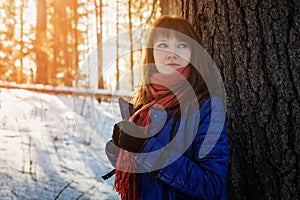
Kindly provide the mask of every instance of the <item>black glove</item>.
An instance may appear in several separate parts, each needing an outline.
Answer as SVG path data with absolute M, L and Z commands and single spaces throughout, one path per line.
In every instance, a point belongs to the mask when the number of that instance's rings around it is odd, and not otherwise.
M 120 129 L 119 125 L 117 124 L 115 124 L 113 130 L 112 141 L 115 145 L 119 146 L 118 141 L 119 141 Z
M 122 121 L 117 124 L 119 127 L 119 138 L 118 143 L 117 145 L 121 148 L 125 149 L 131 152 L 137 153 L 141 151 L 141 149 L 146 142 L 147 140 L 147 138 L 143 138 L 145 135 L 141 129 L 136 125 L 128 121 Z

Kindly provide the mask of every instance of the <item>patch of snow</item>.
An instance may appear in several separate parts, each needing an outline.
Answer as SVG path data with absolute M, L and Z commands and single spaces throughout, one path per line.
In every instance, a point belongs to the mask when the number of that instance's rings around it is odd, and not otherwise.
M 80 97 L 61 95 L 53 95 L 40 93 L 18 89 L 2 89 L 0 91 L 0 187 L 0 199 L 97 199 L 120 199 L 113 189 L 113 177 L 107 180 L 102 180 L 101 176 L 113 169 L 104 152 L 105 144 L 111 137 L 113 124 L 121 119 L 116 98 L 109 102 L 102 102 L 99 104 L 95 99 Z

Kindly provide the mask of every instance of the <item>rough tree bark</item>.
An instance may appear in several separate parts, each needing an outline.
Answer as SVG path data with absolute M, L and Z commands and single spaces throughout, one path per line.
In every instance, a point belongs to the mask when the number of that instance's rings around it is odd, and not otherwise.
M 207 49 L 219 68 L 224 81 L 227 94 L 227 117 L 231 155 L 228 179 L 228 199 L 300 199 L 300 161 L 299 157 L 300 151 L 300 100 L 299 96 L 300 86 L 300 0 L 253 0 L 249 1 L 243 0 L 204 0 L 198 1 L 182 0 L 182 15 L 191 21 L 202 37 L 202 45 Z

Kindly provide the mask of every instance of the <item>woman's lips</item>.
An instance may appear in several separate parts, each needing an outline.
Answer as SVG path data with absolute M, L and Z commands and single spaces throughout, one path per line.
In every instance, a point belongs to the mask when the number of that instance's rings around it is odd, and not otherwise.
M 166 64 L 166 66 L 171 67 L 175 68 L 173 67 L 179 67 L 180 65 L 176 63 L 170 63 Z

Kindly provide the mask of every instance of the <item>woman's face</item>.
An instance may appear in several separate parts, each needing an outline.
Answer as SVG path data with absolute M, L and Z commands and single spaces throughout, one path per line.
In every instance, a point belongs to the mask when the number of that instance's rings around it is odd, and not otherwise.
M 157 68 L 158 72 L 165 74 L 171 74 L 179 68 L 185 67 L 190 63 L 191 55 L 191 48 L 186 42 L 178 40 L 177 38 L 173 36 L 169 37 L 164 37 L 160 36 L 156 39 L 154 43 L 154 47 L 153 51 L 155 64 Z

